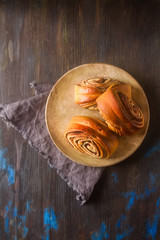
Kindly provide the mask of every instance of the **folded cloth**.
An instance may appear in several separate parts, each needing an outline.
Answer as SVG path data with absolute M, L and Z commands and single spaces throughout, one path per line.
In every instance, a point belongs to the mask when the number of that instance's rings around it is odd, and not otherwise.
M 51 140 L 46 127 L 45 120 L 45 106 L 47 98 L 52 86 L 47 84 L 41 84 L 31 83 L 31 87 L 35 89 L 35 96 L 19 101 L 5 105 L 4 106 L 0 105 L 0 117 L 11 126 L 18 130 L 22 135 L 34 149 L 38 151 L 48 162 L 51 168 L 56 168 L 57 172 L 77 194 L 76 198 L 82 206 L 89 199 L 95 185 L 98 181 L 102 173 L 104 168 L 87 167 L 76 163 L 72 161 L 62 154 L 56 147 Z

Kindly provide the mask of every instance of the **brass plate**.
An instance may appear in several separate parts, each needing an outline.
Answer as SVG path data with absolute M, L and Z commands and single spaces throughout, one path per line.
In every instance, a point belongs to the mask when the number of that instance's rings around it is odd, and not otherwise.
M 108 166 L 119 163 L 127 158 L 136 151 L 142 142 L 147 132 L 149 123 L 150 116 L 149 105 L 145 94 L 142 88 L 138 82 L 129 74 L 125 71 L 117 67 L 106 64 L 96 63 L 94 64 L 87 64 L 81 65 L 69 71 L 61 77 L 53 87 L 48 97 L 46 105 L 46 111 L 45 115 L 47 128 L 51 138 L 59 150 L 65 155 L 72 160 L 80 164 L 90 166 L 97 167 L 101 167 Z M 64 136 L 64 132 L 68 125 L 72 117 L 77 115 L 96 117 L 103 121 L 103 120 L 98 111 L 93 111 L 87 110 L 82 108 L 74 102 L 74 89 L 75 85 L 85 79 L 92 78 L 95 77 L 107 77 L 117 79 L 132 86 L 132 98 L 137 104 L 141 109 L 144 115 L 145 123 L 144 127 L 133 135 L 125 137 L 119 137 L 119 146 L 113 154 L 109 159 L 100 159 L 92 158 L 88 156 L 84 155 L 73 149 L 67 141 Z

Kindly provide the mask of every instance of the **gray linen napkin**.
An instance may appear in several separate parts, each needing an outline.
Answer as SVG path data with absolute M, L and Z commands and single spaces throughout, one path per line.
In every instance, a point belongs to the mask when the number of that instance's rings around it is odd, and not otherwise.
M 50 138 L 46 127 L 45 120 L 45 106 L 47 98 L 52 86 L 48 84 L 41 84 L 31 83 L 31 87 L 35 89 L 35 96 L 19 101 L 5 105 L 4 106 L 0 105 L 0 116 L 4 121 L 8 123 L 22 134 L 22 135 L 34 149 L 38 151 L 48 162 L 51 167 L 56 169 L 58 173 L 77 194 L 75 199 L 79 200 L 82 206 L 90 197 L 95 185 L 99 179 L 102 173 L 104 168 L 98 168 L 83 166 L 76 163 L 72 161 L 63 155 L 55 146 Z

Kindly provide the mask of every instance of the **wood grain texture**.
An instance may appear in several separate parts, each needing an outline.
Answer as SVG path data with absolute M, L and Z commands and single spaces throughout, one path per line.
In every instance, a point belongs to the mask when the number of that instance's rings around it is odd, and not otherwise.
M 160 239 L 160 176 L 159 172 L 160 164 L 160 113 L 159 109 L 160 103 L 160 10 L 160 0 L 151 1 L 99 0 L 95 1 L 87 0 L 64 1 L 48 0 L 16 0 L 10 1 L 6 0 L 0 2 L 0 103 L 4 104 L 28 97 L 32 95 L 29 83 L 33 81 L 40 82 L 55 83 L 65 72 L 74 67 L 86 63 L 102 62 L 115 65 L 129 72 L 142 86 L 148 98 L 151 112 L 151 120 L 147 137 L 139 149 L 127 161 L 111 167 L 106 168 L 102 177 L 96 186 L 89 202 L 84 206 L 80 206 L 75 199 L 75 194 L 57 174 L 46 163 L 37 153 L 32 150 L 16 131 L 8 127 L 0 120 L 0 233 L 1 239 L 32 239 L 36 240 L 43 239 L 69 240 L 122 239 Z M 15 178 L 8 179 L 12 171 Z

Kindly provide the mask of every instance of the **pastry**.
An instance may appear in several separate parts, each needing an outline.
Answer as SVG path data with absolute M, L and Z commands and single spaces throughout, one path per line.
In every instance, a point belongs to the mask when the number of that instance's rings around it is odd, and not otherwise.
M 72 147 L 82 153 L 86 155 L 88 155 L 95 158 L 109 158 L 113 153 L 116 149 L 119 143 L 118 139 L 116 135 L 116 134 L 109 130 L 109 129 L 106 124 L 101 121 L 98 119 L 85 116 L 76 116 L 71 119 L 71 120 L 68 127 L 65 132 L 64 134 L 66 138 Z
M 97 105 L 100 113 L 104 119 L 110 129 L 120 135 L 129 135 L 135 132 L 144 126 L 144 117 L 142 112 L 135 102 L 131 99 L 131 86 L 127 84 L 123 83 L 116 83 L 114 84 L 113 84 L 102 94 L 96 100 Z
M 84 80 L 80 83 L 75 86 L 75 103 L 80 105 L 81 107 L 86 108 L 92 110 L 97 110 L 97 105 L 96 100 L 102 93 L 106 91 L 107 88 L 115 82 L 117 82 L 117 80 L 115 80 L 107 78 L 89 78 L 91 79 Z

